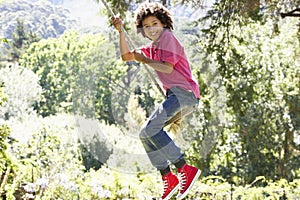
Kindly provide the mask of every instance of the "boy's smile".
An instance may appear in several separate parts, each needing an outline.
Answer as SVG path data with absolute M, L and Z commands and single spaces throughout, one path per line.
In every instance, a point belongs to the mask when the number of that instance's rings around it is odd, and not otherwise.
M 161 34 L 162 33 L 165 26 L 165 25 L 161 23 L 161 22 L 157 17 L 153 16 L 148 16 L 142 21 L 143 29 L 145 33 L 146 36 L 152 40 L 152 41 L 157 42 Z

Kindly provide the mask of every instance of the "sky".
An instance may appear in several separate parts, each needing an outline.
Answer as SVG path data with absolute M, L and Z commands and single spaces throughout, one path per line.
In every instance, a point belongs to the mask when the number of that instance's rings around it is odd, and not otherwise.
M 101 27 L 107 23 L 106 18 L 100 15 L 99 11 L 104 7 L 101 3 L 99 4 L 92 0 L 70 0 L 68 1 L 64 1 L 64 3 L 62 6 L 70 11 L 71 16 L 79 20 L 81 24 L 82 27 L 99 26 Z

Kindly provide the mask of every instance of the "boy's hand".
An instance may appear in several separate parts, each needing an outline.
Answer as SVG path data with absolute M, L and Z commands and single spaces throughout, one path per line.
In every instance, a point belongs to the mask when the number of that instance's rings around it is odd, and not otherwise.
M 119 17 L 112 17 L 111 20 L 112 24 L 116 29 L 120 34 L 122 31 L 122 29 L 124 25 L 122 21 Z

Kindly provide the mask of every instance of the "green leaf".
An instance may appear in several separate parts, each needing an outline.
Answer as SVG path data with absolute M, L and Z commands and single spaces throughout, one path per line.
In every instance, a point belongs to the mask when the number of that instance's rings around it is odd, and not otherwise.
M 0 38 L 0 43 L 4 43 L 8 44 L 8 40 L 5 38 Z

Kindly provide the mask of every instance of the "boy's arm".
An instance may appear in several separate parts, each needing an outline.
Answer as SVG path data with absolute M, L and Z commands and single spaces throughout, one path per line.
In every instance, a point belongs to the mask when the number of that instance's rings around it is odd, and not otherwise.
M 172 73 L 173 69 L 173 65 L 170 63 L 157 61 L 151 60 L 153 59 L 146 58 L 146 62 L 144 63 L 146 63 L 150 66 L 157 71 L 158 71 L 169 74 Z
M 123 24 L 122 20 L 118 17 L 111 19 L 113 25 L 119 33 L 119 37 L 120 51 L 123 61 L 130 61 L 134 60 L 134 58 L 133 53 L 131 53 L 128 45 L 126 39 L 125 34 L 123 30 Z
M 120 40 L 120 51 L 122 58 L 123 61 L 130 61 L 134 60 L 134 55 L 130 50 L 126 40 L 125 34 L 122 30 L 119 32 Z
M 150 66 L 157 71 L 169 74 L 170 73 L 172 73 L 173 69 L 173 64 L 167 62 L 157 61 L 152 59 L 145 56 L 141 53 L 134 51 L 134 59 L 137 61 L 148 64 Z

